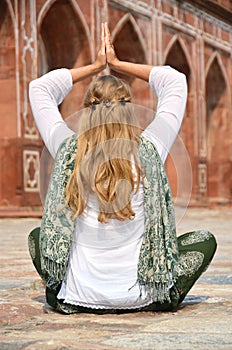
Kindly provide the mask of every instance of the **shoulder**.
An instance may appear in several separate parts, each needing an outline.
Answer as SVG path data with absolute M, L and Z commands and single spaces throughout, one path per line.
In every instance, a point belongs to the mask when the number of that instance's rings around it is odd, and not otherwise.
M 144 136 L 140 136 L 140 140 L 139 149 L 140 158 L 144 164 L 147 163 L 147 164 L 156 163 L 162 163 L 162 161 L 158 152 L 154 144 Z
M 78 135 L 74 134 L 73 135 L 65 139 L 61 144 L 57 152 L 54 163 L 54 168 L 57 168 L 61 167 L 61 168 L 69 166 L 69 164 L 74 162 L 76 156 L 77 148 L 77 136 Z
M 57 150 L 57 155 L 62 152 L 68 151 L 71 152 L 76 150 L 77 146 L 77 136 L 75 133 L 64 140 L 59 147 L 58 152 Z
M 156 151 L 156 147 L 155 146 L 152 142 L 142 135 L 140 135 L 140 149 L 147 149 L 154 150 L 154 152 Z

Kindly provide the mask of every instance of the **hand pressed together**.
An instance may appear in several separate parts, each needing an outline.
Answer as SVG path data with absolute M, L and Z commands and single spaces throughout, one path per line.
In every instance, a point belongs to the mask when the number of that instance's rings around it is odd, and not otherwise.
M 102 23 L 101 28 L 101 35 L 100 48 L 97 54 L 97 58 L 95 62 L 95 67 L 96 65 L 97 70 L 101 71 L 101 70 L 105 69 L 107 62 L 109 66 L 113 68 L 113 66 L 117 64 L 119 61 L 117 57 L 115 52 L 114 47 L 111 42 L 110 33 L 107 23 Z
M 74 68 L 70 70 L 72 76 L 73 84 L 86 78 L 97 74 L 104 70 L 108 64 L 110 68 L 114 71 L 135 77 L 143 80 L 148 81 L 150 72 L 152 68 L 152 66 L 142 64 L 138 64 L 119 60 L 115 52 L 114 46 L 111 41 L 111 37 L 109 29 L 107 23 L 101 23 L 101 30 L 100 45 L 95 62 L 89 65 L 80 67 Z
M 97 54 L 97 57 L 95 63 L 96 68 L 100 71 L 104 69 L 105 69 L 107 61 L 106 60 L 106 53 L 105 36 L 105 28 L 103 22 L 101 25 L 101 35 L 100 44 L 100 48 Z
M 107 62 L 111 67 L 116 66 L 119 61 L 117 57 L 115 52 L 114 47 L 111 41 L 110 30 L 109 32 L 108 24 L 106 23 L 104 23 L 105 37 L 106 54 Z

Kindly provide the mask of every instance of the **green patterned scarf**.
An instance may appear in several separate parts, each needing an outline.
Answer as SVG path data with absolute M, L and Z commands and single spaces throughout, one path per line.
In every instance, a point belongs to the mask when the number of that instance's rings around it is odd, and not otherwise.
M 145 177 L 143 178 L 144 194 L 145 230 L 138 263 L 138 278 L 137 282 L 146 292 L 154 301 L 162 302 L 169 299 L 169 288 L 175 280 L 174 271 L 174 267 L 178 260 L 178 252 L 175 223 L 174 207 L 170 188 L 164 167 L 154 145 L 143 137 L 140 137 L 140 158 L 145 170 Z M 75 224 L 75 219 L 71 210 L 65 203 L 65 191 L 66 185 L 73 170 L 77 148 L 76 134 L 64 141 L 60 147 L 55 160 L 47 194 L 41 226 L 40 237 L 41 263 L 42 269 L 49 277 L 47 280 L 47 285 L 60 283 L 65 277 L 66 270 L 68 263 L 69 255 Z

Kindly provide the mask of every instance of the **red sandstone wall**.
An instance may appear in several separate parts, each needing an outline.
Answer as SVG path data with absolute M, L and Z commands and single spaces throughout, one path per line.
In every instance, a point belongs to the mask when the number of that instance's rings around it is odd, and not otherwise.
M 33 121 L 28 100 L 28 87 L 29 81 L 54 68 L 79 66 L 94 61 L 97 47 L 101 21 L 108 20 L 117 54 L 121 59 L 150 64 L 168 64 L 186 73 L 189 91 L 185 118 L 180 134 L 188 153 L 191 164 L 187 164 L 179 144 L 174 147 L 174 161 L 170 158 L 166 164 L 174 193 L 185 205 L 188 197 L 189 165 L 192 172 L 191 204 L 206 205 L 210 203 L 232 203 L 232 149 L 231 144 L 232 128 L 231 124 L 232 76 L 231 60 L 232 44 L 232 24 L 228 19 L 232 9 L 229 1 L 212 1 L 211 9 L 218 10 L 210 14 L 201 1 L 176 2 L 167 0 L 161 2 L 157 0 L 138 1 L 76 0 L 69 1 L 59 0 L 49 3 L 44 0 L 31 1 L 27 0 L 10 1 L 2 0 L 0 4 L 0 151 L 0 215 L 37 215 L 41 209 L 39 167 L 42 144 Z M 81 104 L 89 80 L 77 84 L 61 106 L 61 110 L 65 118 L 78 109 Z M 129 79 L 136 103 L 149 107 L 154 107 L 156 102 L 146 84 L 136 79 Z

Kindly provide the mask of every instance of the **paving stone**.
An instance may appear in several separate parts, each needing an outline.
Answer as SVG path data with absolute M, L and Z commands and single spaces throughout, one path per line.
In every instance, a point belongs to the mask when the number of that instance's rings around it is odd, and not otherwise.
M 52 310 L 45 302 L 43 283 L 37 275 L 30 260 L 27 247 L 27 236 L 30 230 L 40 224 L 40 219 L 0 219 L 0 236 L 1 240 L 0 253 L 0 268 L 1 272 L 0 281 L 0 324 L 1 328 L 0 339 L 0 350 L 37 350 L 108 349 L 150 350 L 183 349 L 232 349 L 232 333 L 231 329 L 232 311 L 232 295 L 231 291 L 232 275 L 231 255 L 232 251 L 232 220 L 231 209 L 213 210 L 192 208 L 187 210 L 185 216 L 178 221 L 178 232 L 182 233 L 196 229 L 210 229 L 215 235 L 218 242 L 218 249 L 214 259 L 209 268 L 194 286 L 176 312 L 147 312 L 119 315 L 102 315 L 86 314 L 62 315 Z

